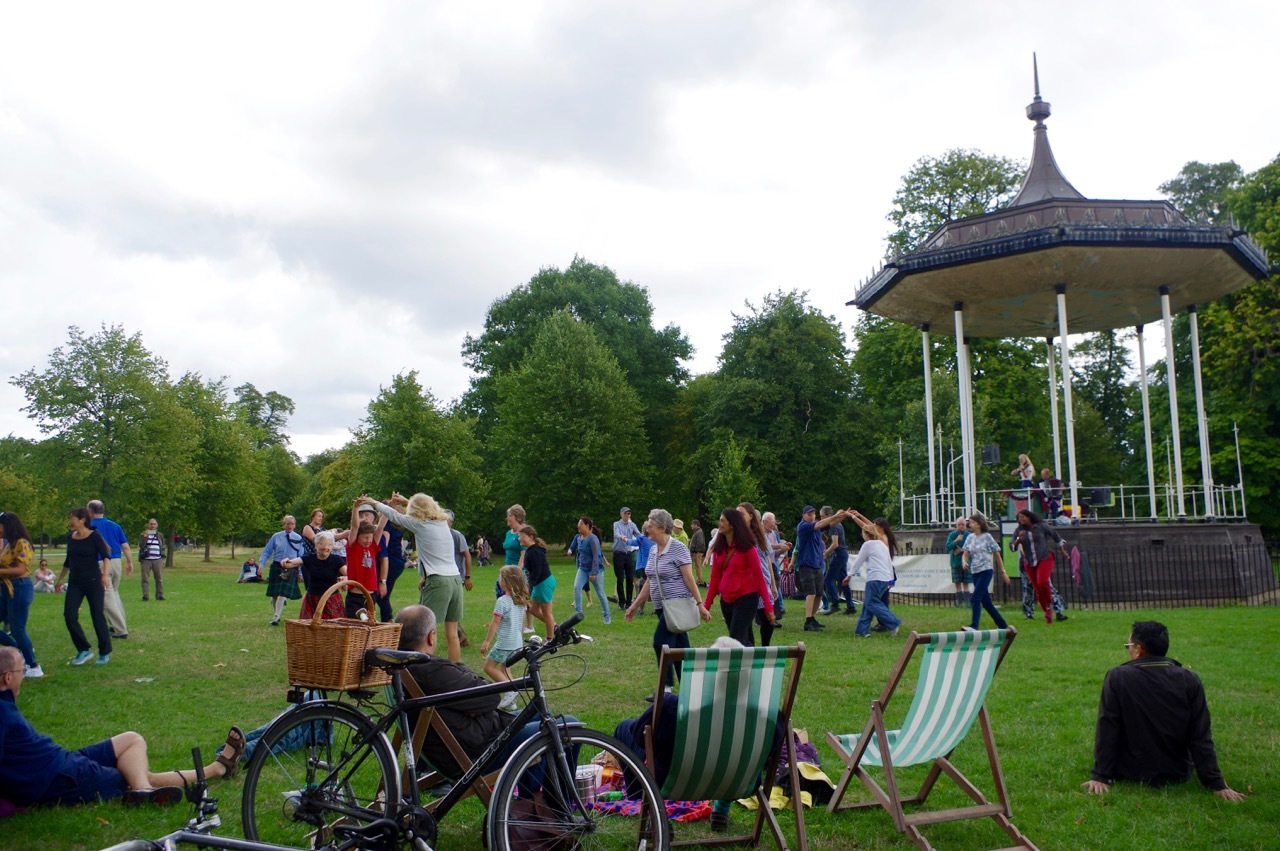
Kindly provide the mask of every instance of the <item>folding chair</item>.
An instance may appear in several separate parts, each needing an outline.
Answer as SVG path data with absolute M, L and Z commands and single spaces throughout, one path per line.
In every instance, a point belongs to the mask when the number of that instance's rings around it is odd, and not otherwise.
M 759 843 L 766 820 L 781 851 L 788 851 L 787 842 L 768 802 L 783 749 L 787 756 L 799 851 L 808 851 L 791 719 L 791 715 L 806 648 L 802 643 L 797 646 L 720 649 L 704 648 L 674 649 L 663 646 L 656 695 L 663 695 L 670 663 L 682 665 L 676 718 L 662 721 L 662 699 L 655 699 L 651 723 L 645 729 L 647 764 L 655 776 L 654 731 L 659 723 L 676 723 L 675 742 L 669 772 L 660 789 L 666 800 L 732 800 L 753 796 L 758 805 L 751 834 L 675 841 L 672 846 Z M 787 660 L 793 660 L 787 675 Z
M 416 759 L 406 760 L 401 779 L 402 788 L 409 788 L 408 784 L 416 781 L 420 790 L 426 790 L 444 781 L 453 779 L 435 770 L 430 770 L 418 777 L 416 756 L 420 753 L 428 731 L 434 730 L 450 753 L 462 772 L 467 771 L 473 763 L 436 709 L 432 707 L 421 711 L 412 728 L 412 753 Z M 475 794 L 487 809 L 490 803 L 493 789 L 500 771 L 496 771 L 477 777 L 468 794 Z M 414 678 L 406 672 L 401 678 L 406 698 L 422 698 L 426 696 Z M 398 754 L 403 740 L 398 728 L 392 741 L 393 751 Z M 436 801 L 425 804 L 426 809 L 433 810 Z
M 985 703 L 986 695 L 995 673 L 1017 634 L 1011 629 L 927 634 L 912 633 L 880 697 L 871 703 L 870 717 L 861 734 L 828 734 L 826 738 L 846 765 L 827 810 L 882 807 L 891 814 L 897 831 L 907 833 L 920 849 L 931 851 L 932 847 L 916 826 L 947 821 L 991 817 L 1023 850 L 1037 847 L 1010 822 L 1011 808 Z M 951 754 L 966 736 L 975 718 L 979 721 L 998 801 L 992 803 L 951 763 Z M 913 700 L 900 730 L 885 730 L 884 713 L 917 647 L 925 644 Z M 942 773 L 946 774 L 976 803 L 969 807 L 904 813 L 903 804 L 923 804 Z M 926 763 L 933 763 L 918 793 L 907 797 L 900 795 L 896 769 Z M 874 798 L 854 803 L 840 803 L 850 782 L 856 775 Z M 879 786 L 866 769 L 871 765 L 884 768 L 886 790 Z

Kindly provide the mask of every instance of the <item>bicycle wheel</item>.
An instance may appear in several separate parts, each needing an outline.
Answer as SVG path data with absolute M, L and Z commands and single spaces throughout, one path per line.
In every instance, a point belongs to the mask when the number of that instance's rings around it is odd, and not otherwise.
M 334 824 L 358 825 L 392 815 L 399 793 L 397 762 L 384 735 L 369 736 L 376 728 L 366 716 L 347 705 L 328 703 L 303 706 L 281 717 L 264 733 L 245 771 L 242 799 L 243 830 L 247 839 L 305 848 L 321 846 L 331 838 Z
M 521 746 L 504 767 L 495 788 L 488 817 L 489 851 L 546 851 L 570 849 L 586 851 L 665 851 L 670 845 L 670 831 L 661 794 L 648 770 L 625 745 L 611 736 L 585 728 L 567 730 L 567 755 L 571 774 L 566 777 L 553 756 L 551 737 L 543 733 Z M 608 791 L 621 791 L 629 805 L 627 815 L 620 811 L 620 802 L 599 800 Z

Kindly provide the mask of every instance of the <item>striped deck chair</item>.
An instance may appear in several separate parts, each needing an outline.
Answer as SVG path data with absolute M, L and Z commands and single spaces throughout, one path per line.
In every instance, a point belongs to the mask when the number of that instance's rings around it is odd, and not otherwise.
M 912 633 L 880 697 L 871 703 L 871 716 L 861 734 L 827 735 L 827 740 L 847 766 L 827 807 L 832 813 L 839 809 L 883 807 L 892 815 L 897 831 L 908 834 L 920 849 L 933 849 L 916 826 L 947 821 L 991 817 L 1017 844 L 1013 848 L 1036 849 L 1009 820 L 1011 808 L 984 700 L 993 678 L 1017 633 L 1011 629 L 927 634 Z M 990 802 L 950 761 L 951 754 L 968 733 L 975 719 L 979 721 L 998 801 Z M 914 698 L 900 730 L 885 730 L 884 713 L 916 649 L 925 644 Z M 942 773 L 951 778 L 976 804 L 952 809 L 904 813 L 903 804 L 923 804 Z M 900 794 L 896 769 L 927 763 L 932 764 L 919 792 L 906 798 Z M 854 803 L 840 803 L 850 782 L 856 775 L 874 798 Z M 866 769 L 870 767 L 883 767 L 887 789 L 881 788 Z
M 800 789 L 795 756 L 791 715 L 806 648 L 802 643 L 794 647 L 708 648 L 672 649 L 664 645 L 656 694 L 662 695 L 670 662 L 682 665 L 676 719 L 661 720 L 663 700 L 655 700 L 652 719 L 645 732 L 648 767 L 655 772 L 653 733 L 659 723 L 676 723 L 675 742 L 670 769 L 660 791 L 667 800 L 731 800 L 754 797 L 758 805 L 751 834 L 673 841 L 673 845 L 759 844 L 766 820 L 780 849 L 788 851 L 787 841 L 769 805 L 770 790 L 785 747 L 792 790 Z M 797 791 L 792 796 L 799 851 L 808 849 L 800 797 Z

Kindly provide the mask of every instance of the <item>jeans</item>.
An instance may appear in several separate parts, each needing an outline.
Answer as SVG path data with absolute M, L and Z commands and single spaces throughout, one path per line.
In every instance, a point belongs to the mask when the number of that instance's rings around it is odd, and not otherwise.
M 105 591 L 101 581 L 101 574 L 94 570 L 78 573 L 74 572 L 68 577 L 67 589 L 64 595 L 64 620 L 77 652 L 89 651 L 91 647 L 79 622 L 79 610 L 82 602 L 87 600 L 98 643 L 99 656 L 111 654 L 112 645 L 104 608 Z
M 377 597 L 380 621 L 389 622 L 393 619 L 393 615 L 390 598 L 396 582 L 405 570 L 405 565 L 402 561 L 398 566 L 394 563 L 389 564 L 387 583 L 387 594 L 383 597 Z
M 634 598 L 634 553 L 615 551 L 612 556 L 616 585 L 616 593 L 618 604 L 624 608 L 629 607 Z M 604 595 L 600 594 L 603 600 Z
M 589 581 L 596 592 L 597 598 L 602 608 L 604 623 L 609 624 L 611 620 L 610 605 L 604 589 L 603 576 L 603 571 L 598 570 L 590 574 L 580 568 L 576 575 L 574 585 L 574 605 L 576 613 L 582 614 L 582 590 Z
M 872 617 L 878 619 L 881 625 L 890 630 L 894 630 L 901 625 L 901 621 L 888 607 L 886 602 L 889 585 L 888 581 L 876 580 L 867 580 L 865 589 L 862 611 L 854 631 L 860 635 L 869 635 Z
M 846 575 L 848 558 L 847 553 L 842 556 L 838 553 L 833 555 L 831 562 L 826 569 L 824 577 L 824 601 L 828 607 L 833 610 L 838 609 L 843 595 L 846 610 L 853 610 L 855 606 L 851 591 L 847 585 L 842 588 L 841 584 Z
M 973 578 L 973 591 L 971 596 L 972 618 L 971 625 L 974 630 L 978 629 L 980 625 L 981 612 L 984 608 L 991 616 L 997 628 L 1006 629 L 1008 625 L 994 604 L 989 590 L 994 577 L 994 570 L 987 570 L 971 574 Z
M 32 643 L 26 629 L 30 608 L 34 598 L 34 587 L 30 578 L 22 577 L 9 579 L 13 586 L 12 596 L 0 583 L 0 597 L 6 602 L 9 633 L 0 632 L 0 645 L 16 647 L 22 654 L 25 664 L 29 667 L 35 667 L 37 663 Z
M 653 637 L 653 646 L 657 660 L 661 661 L 662 646 L 666 645 L 672 649 L 686 649 L 691 647 L 691 643 L 687 633 L 675 633 L 668 630 L 663 610 L 659 608 L 656 612 L 657 620 Z M 671 663 L 667 674 L 666 683 L 671 684 L 680 681 L 681 667 L 680 663 Z

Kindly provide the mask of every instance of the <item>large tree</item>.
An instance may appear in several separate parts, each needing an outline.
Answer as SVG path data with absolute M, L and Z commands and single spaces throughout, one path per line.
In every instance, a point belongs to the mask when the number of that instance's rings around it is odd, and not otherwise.
M 1159 189 L 1179 210 L 1192 219 L 1202 219 L 1218 224 L 1226 215 L 1228 196 L 1239 187 L 1244 174 L 1240 166 L 1233 161 L 1211 164 L 1189 161 L 1176 177 L 1160 185 Z
M 255 450 L 270 446 L 287 446 L 289 439 L 284 429 L 289 417 L 296 409 L 292 399 L 276 391 L 261 392 L 251 383 L 245 383 L 233 389 L 237 399 L 232 405 L 237 417 L 251 429 L 251 438 Z
M 412 371 L 394 376 L 389 386 L 380 388 L 378 396 L 369 403 L 366 417 L 356 431 L 354 457 L 356 478 L 360 488 L 381 499 L 397 490 L 407 495 L 419 491 L 429 493 L 459 516 L 459 525 L 473 525 L 487 502 L 489 484 L 481 472 L 481 446 L 474 433 L 475 421 L 457 410 L 447 410 L 418 381 L 417 372 Z
M 1020 186 L 1025 167 L 1020 161 L 985 154 L 977 150 L 953 149 L 938 157 L 923 157 L 903 176 L 902 183 L 893 200 L 893 205 L 887 217 L 896 228 L 888 237 L 890 254 L 914 250 L 923 239 L 948 222 L 992 211 L 1012 199 Z
M 630 387 L 622 368 L 592 325 L 562 309 L 542 323 L 529 351 L 518 368 L 497 378 L 497 403 L 491 440 L 499 495 L 503 501 L 521 502 L 547 539 L 559 539 L 572 528 L 575 516 L 612 517 L 621 505 L 639 503 L 647 497 L 653 476 L 647 439 L 641 425 L 642 408 L 637 392 Z
M 620 280 L 614 271 L 576 256 L 565 270 L 547 266 L 527 282 L 491 304 L 480 336 L 467 336 L 461 351 L 468 366 L 477 373 L 463 402 L 469 411 L 480 416 L 479 426 L 482 438 L 487 434 L 489 420 L 502 398 L 497 391 L 498 379 L 517 370 L 532 347 L 544 321 L 562 310 L 591 327 L 623 372 L 618 385 L 631 387 L 642 405 L 641 416 L 651 440 L 659 440 L 666 410 L 675 399 L 677 388 L 687 374 L 682 362 L 693 355 L 688 339 L 673 324 L 657 330 L 653 325 L 653 310 L 647 290 L 632 282 Z
M 194 417 L 176 400 L 164 360 L 146 350 L 140 334 L 128 335 L 121 326 L 104 326 L 96 333 L 87 335 L 74 325 L 69 328 L 69 341 L 51 352 L 46 370 L 30 369 L 10 380 L 25 392 L 29 404 L 24 408 L 36 421 L 42 432 L 54 436 L 67 493 L 80 503 L 95 497 L 103 499 L 114 518 L 131 526 L 149 515 L 172 511 L 194 479 L 193 459 L 198 438 Z

